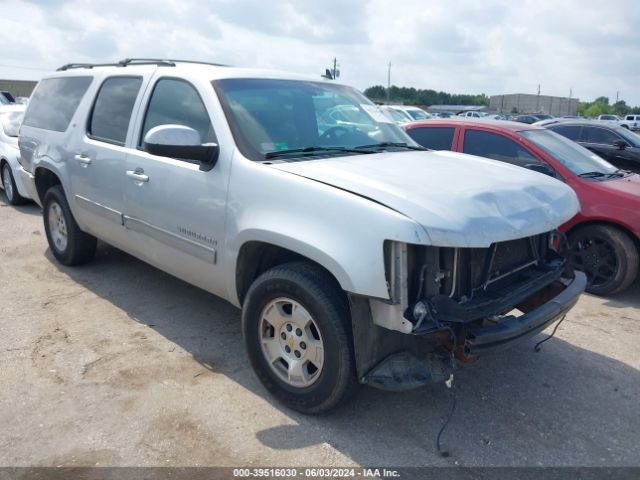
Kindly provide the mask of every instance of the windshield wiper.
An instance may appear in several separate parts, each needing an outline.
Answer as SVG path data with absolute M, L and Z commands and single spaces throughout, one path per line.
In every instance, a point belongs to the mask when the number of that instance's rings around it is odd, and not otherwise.
M 381 149 L 390 147 L 403 148 L 415 150 L 425 151 L 429 149 L 419 146 L 413 146 L 406 143 L 400 142 L 382 142 L 374 144 L 366 145 L 362 145 L 354 147 L 360 149 L 374 149 L 379 148 Z
M 610 177 L 624 177 L 633 172 L 630 171 L 621 169 L 619 169 L 614 172 L 607 175 Z
M 311 146 L 302 148 L 281 150 L 264 153 L 265 159 L 270 159 L 282 156 L 298 154 L 309 155 L 320 152 L 337 152 L 354 153 L 369 154 L 374 152 L 357 148 L 338 147 L 340 146 L 332 147 Z
M 581 177 L 588 178 L 603 177 L 608 175 L 601 172 L 595 171 L 591 171 L 593 172 L 588 172 L 582 173 L 577 176 Z

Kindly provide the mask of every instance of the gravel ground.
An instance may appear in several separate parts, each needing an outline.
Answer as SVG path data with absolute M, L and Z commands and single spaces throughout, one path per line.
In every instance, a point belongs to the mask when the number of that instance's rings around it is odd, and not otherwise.
M 342 466 L 357 465 L 419 466 L 423 465 L 506 466 L 640 466 L 640 282 L 622 295 L 607 299 L 585 295 L 539 354 L 532 347 L 541 335 L 517 348 L 486 358 L 456 375 L 457 408 L 442 441 L 452 456 L 440 458 L 434 448 L 435 437 L 450 408 L 451 396 L 441 384 L 401 395 L 363 388 L 349 405 L 322 417 L 306 417 L 276 404 L 253 375 L 243 349 L 237 308 L 108 246 L 101 245 L 94 263 L 72 269 L 57 265 L 48 249 L 38 206 L 13 207 L 0 198 L 0 466 Z

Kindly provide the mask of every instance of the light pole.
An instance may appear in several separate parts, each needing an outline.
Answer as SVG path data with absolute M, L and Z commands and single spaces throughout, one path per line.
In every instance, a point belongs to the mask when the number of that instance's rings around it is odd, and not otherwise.
M 391 101 L 390 100 L 390 85 L 391 67 L 391 62 L 389 62 L 388 65 L 388 73 L 387 92 L 387 102 Z

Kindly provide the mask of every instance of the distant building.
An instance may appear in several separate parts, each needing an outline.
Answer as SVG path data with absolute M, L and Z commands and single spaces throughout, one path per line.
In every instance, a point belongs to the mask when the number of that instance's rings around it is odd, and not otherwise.
M 36 85 L 37 85 L 37 81 L 17 80 L 4 80 L 0 79 L 0 91 L 8 91 L 15 97 L 30 97 Z
M 496 111 L 502 113 L 512 113 L 515 109 L 519 114 L 534 113 L 546 113 L 554 116 L 573 115 L 577 115 L 579 99 L 575 98 L 561 97 L 531 94 L 507 94 L 503 95 L 490 96 L 490 101 L 489 110 Z

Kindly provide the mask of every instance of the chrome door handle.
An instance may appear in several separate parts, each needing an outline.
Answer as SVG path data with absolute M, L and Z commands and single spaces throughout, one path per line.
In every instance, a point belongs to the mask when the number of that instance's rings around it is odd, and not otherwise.
M 142 172 L 145 172 L 141 169 L 138 169 L 134 170 L 130 170 L 126 171 L 126 175 L 127 177 L 139 182 L 147 182 L 149 181 L 149 177 Z
M 92 162 L 91 158 L 81 154 L 76 154 L 74 157 L 77 161 L 85 165 L 88 165 L 92 163 Z

